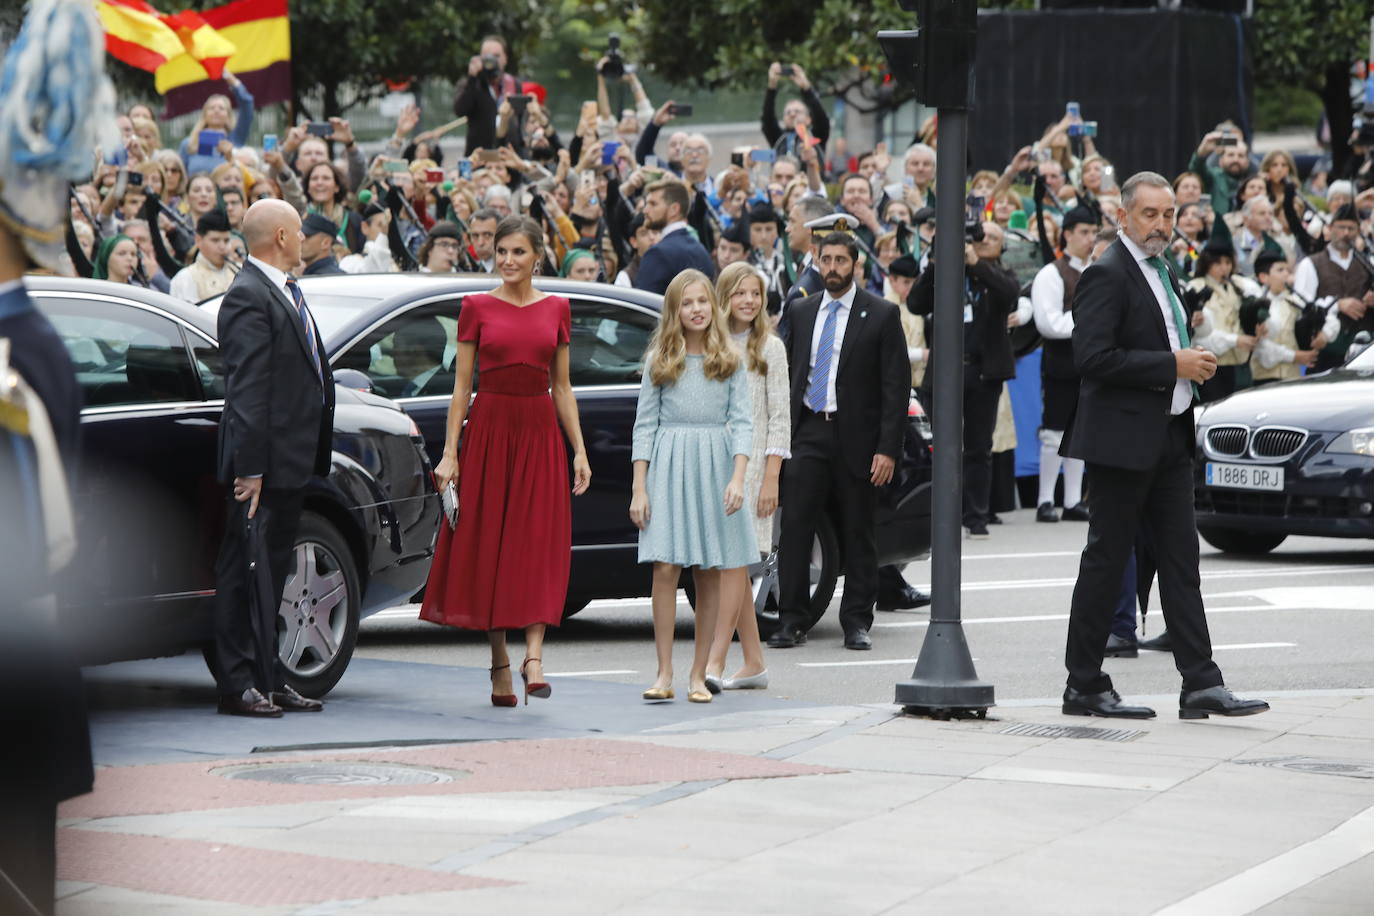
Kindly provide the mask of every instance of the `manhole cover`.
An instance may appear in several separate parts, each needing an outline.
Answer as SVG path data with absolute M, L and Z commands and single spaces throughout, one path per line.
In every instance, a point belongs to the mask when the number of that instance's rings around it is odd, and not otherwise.
M 215 773 L 225 778 L 287 784 L 326 785 L 426 785 L 453 782 L 454 774 L 400 765 L 337 761 L 320 761 L 315 762 L 289 762 L 240 765 L 216 769 Z
M 1288 769 L 1306 773 L 1368 779 L 1374 778 L 1374 763 L 1355 761 L 1327 759 L 1302 756 L 1292 756 L 1238 761 L 1237 764 Z
M 1146 732 L 1139 730 L 1098 728 L 1094 727 L 1045 725 L 1022 723 L 1000 730 L 1000 734 L 1028 737 L 1090 739 L 1119 742 L 1130 741 Z

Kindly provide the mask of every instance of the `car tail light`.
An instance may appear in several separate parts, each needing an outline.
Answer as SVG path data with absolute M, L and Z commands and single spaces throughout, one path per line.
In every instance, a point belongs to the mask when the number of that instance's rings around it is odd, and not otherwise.
M 409 420 L 409 435 L 414 438 L 422 438 L 421 433 L 414 419 L 407 415 L 407 419 Z
M 907 417 L 921 417 L 925 416 L 925 412 L 918 400 L 914 398 L 909 398 Z

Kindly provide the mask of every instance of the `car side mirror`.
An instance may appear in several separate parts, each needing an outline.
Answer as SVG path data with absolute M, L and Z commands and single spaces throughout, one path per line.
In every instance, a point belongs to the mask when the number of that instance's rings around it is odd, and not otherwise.
M 341 385 L 346 388 L 362 391 L 368 393 L 374 393 L 374 384 L 368 375 L 360 370 L 347 368 L 333 370 L 333 378 L 336 384 Z
M 1371 347 L 1374 342 L 1374 336 L 1368 331 L 1361 331 L 1355 335 L 1347 352 L 1346 359 L 1347 364 L 1355 359 Z

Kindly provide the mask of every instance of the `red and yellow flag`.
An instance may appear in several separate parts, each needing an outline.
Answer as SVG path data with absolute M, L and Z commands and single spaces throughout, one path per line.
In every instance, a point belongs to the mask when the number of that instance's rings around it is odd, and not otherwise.
M 288 0 L 236 0 L 223 6 L 201 11 L 199 17 L 222 38 L 232 43 L 237 49 L 227 61 L 227 68 L 245 84 L 259 106 L 291 99 L 291 54 Z M 165 116 L 171 117 L 199 108 L 210 94 L 224 91 L 215 81 L 219 76 L 191 54 L 168 61 L 156 71 L 157 88 L 166 98 Z
M 167 63 L 188 59 L 203 68 L 209 78 L 216 79 L 220 78 L 226 62 L 237 50 L 235 43 L 212 27 L 200 14 L 190 10 L 164 17 L 162 21 L 175 31 L 185 50 L 186 54 L 174 58 Z M 159 92 L 165 93 L 166 89 L 162 84 L 161 74 L 167 67 L 166 63 L 157 69 L 157 87 Z
M 175 31 L 164 22 L 161 14 L 142 0 L 96 0 L 96 11 L 105 31 L 107 52 L 113 57 L 139 69 L 154 71 L 171 60 L 186 53 L 182 40 Z

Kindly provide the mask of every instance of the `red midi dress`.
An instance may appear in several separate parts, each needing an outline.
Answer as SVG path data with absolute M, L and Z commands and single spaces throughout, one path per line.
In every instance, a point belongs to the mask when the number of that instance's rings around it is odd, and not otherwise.
M 456 530 L 443 521 L 420 615 L 426 621 L 475 630 L 514 629 L 536 624 L 559 625 L 565 604 L 571 558 L 571 489 L 566 450 L 550 391 L 551 369 L 557 348 L 570 341 L 570 305 L 566 298 L 549 296 L 521 307 L 486 293 L 465 296 L 459 316 L 456 340 L 477 343 L 478 391 L 469 411 L 460 446 L 458 487 L 459 515 Z

